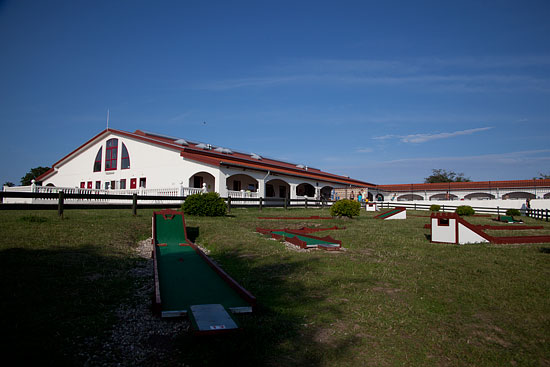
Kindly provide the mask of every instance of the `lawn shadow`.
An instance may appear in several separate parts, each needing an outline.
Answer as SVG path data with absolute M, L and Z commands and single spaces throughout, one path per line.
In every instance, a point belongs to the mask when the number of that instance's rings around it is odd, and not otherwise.
M 0 284 L 3 300 L 0 304 L 0 313 L 2 317 L 0 324 L 3 336 L 1 343 L 4 358 L 23 364 L 50 365 L 60 366 L 71 365 L 82 365 L 87 355 L 99 353 L 98 344 L 91 343 L 83 345 L 78 342 L 88 338 L 94 338 L 108 331 L 114 319 L 111 313 L 121 301 L 132 294 L 134 279 L 127 273 L 136 266 L 136 260 L 102 254 L 96 247 L 88 245 L 77 248 L 61 247 L 53 249 L 39 249 L 11 248 L 0 251 L 0 266 L 2 273 Z
M 186 226 L 186 231 L 188 239 L 192 242 L 195 243 L 195 240 L 199 237 L 200 233 L 200 227 L 192 227 Z
M 181 335 L 178 344 L 179 355 L 176 362 L 192 365 L 217 366 L 230 364 L 248 366 L 324 366 L 329 359 L 345 353 L 357 343 L 357 336 L 353 335 L 331 339 L 326 337 L 328 330 L 320 330 L 308 324 L 309 312 L 324 313 L 338 317 L 344 312 L 339 305 L 329 301 L 326 295 L 331 295 L 330 287 L 339 287 L 339 281 L 332 284 L 312 285 L 300 280 L 301 273 L 318 260 L 312 258 L 304 260 L 286 259 L 279 263 L 256 265 L 253 256 L 240 250 L 233 249 L 219 254 L 214 258 L 218 263 L 223 264 L 224 270 L 236 279 L 257 298 L 258 305 L 252 314 L 235 315 L 244 330 L 236 334 L 213 337 L 198 337 L 188 333 Z M 319 335 L 325 336 L 320 339 Z

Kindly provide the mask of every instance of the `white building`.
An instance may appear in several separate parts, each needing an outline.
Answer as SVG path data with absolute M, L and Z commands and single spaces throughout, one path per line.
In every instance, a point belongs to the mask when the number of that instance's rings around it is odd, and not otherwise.
M 302 198 L 306 197 L 315 199 L 330 198 L 333 189 L 345 187 L 367 187 L 375 185 L 342 176 L 332 174 L 313 168 L 263 157 L 257 154 L 232 151 L 228 148 L 193 142 L 138 130 L 133 133 L 112 129 L 106 129 L 52 165 L 50 170 L 37 179 L 46 187 L 76 188 L 86 191 L 117 191 L 140 190 L 157 196 L 163 190 L 172 190 L 179 191 L 180 195 L 187 195 L 201 190 L 218 192 L 222 197 Z

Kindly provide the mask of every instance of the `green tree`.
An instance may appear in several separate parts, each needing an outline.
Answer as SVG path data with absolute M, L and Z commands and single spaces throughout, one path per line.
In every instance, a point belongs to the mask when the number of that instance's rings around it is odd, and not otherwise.
M 40 166 L 38 167 L 32 168 L 25 176 L 21 178 L 21 185 L 25 186 L 30 185 L 31 185 L 31 182 L 34 178 L 34 180 L 41 175 L 46 172 L 51 168 L 47 167 L 44 167 Z
M 425 183 L 431 183 L 454 182 L 470 182 L 472 179 L 465 177 L 463 173 L 456 173 L 452 171 L 448 171 L 443 169 L 432 169 L 432 173 L 429 177 L 425 178 Z
M 537 177 L 533 177 L 533 179 L 550 179 L 550 174 L 544 174 L 540 172 L 539 171 L 539 176 Z

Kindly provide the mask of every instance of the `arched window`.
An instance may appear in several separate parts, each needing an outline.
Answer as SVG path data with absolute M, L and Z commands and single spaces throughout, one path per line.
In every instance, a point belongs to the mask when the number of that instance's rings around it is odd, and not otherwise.
M 130 160 L 128 151 L 124 143 L 122 143 L 121 163 L 121 169 L 129 169 L 130 167 Z
M 116 170 L 117 168 L 117 163 L 118 143 L 118 139 L 114 138 L 109 140 L 108 140 L 106 144 L 106 150 L 105 169 L 106 171 L 111 170 Z
M 94 162 L 94 166 L 93 170 L 94 172 L 98 172 L 101 171 L 102 152 L 102 148 L 101 146 L 97 154 Z

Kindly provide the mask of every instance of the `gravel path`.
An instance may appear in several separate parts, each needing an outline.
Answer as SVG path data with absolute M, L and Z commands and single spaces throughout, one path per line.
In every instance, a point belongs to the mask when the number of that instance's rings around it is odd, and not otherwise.
M 140 242 L 137 251 L 139 255 L 147 260 L 131 271 L 130 275 L 135 278 L 137 291 L 133 298 L 127 304 L 123 304 L 114 312 L 118 319 L 107 339 L 99 341 L 102 351 L 100 355 L 82 356 L 85 366 L 137 366 L 141 365 L 154 366 L 185 366 L 175 362 L 174 358 L 177 354 L 175 342 L 177 337 L 188 330 L 190 325 L 187 319 L 162 319 L 158 316 L 154 315 L 151 308 L 154 285 L 153 276 L 153 263 L 151 256 L 153 248 L 150 239 Z M 87 343 L 95 343 L 88 339 Z

